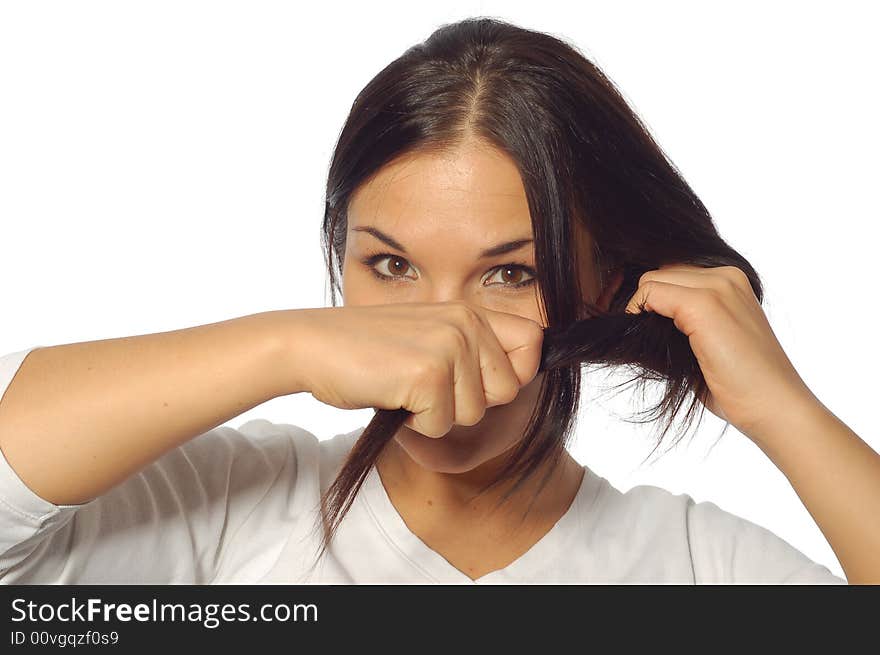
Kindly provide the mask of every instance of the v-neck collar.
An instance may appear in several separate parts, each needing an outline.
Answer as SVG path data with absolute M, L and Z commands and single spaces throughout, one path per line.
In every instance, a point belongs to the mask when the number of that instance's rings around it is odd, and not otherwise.
M 558 558 L 567 556 L 571 542 L 586 529 L 583 516 L 596 495 L 598 478 L 584 465 L 584 474 L 577 492 L 570 506 L 549 531 L 542 536 L 532 547 L 504 568 L 494 570 L 476 579 L 472 579 L 431 548 L 411 531 L 391 501 L 374 464 L 367 475 L 359 494 L 370 515 L 385 538 L 391 542 L 393 549 L 435 582 L 443 584 L 526 584 L 540 582 L 542 570 L 553 567 Z

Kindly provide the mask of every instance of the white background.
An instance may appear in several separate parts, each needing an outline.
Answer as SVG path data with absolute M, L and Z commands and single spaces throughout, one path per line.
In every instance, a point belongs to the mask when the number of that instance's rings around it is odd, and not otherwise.
M 514 2 L 370 3 L 166 2 L 0 2 L 0 277 L 3 294 L 0 351 L 166 331 L 276 309 L 329 305 L 319 237 L 325 178 L 333 146 L 355 95 L 381 68 L 443 23 L 488 14 L 571 41 L 615 82 L 713 215 L 723 237 L 753 262 L 767 286 L 765 309 L 784 348 L 813 392 L 877 451 L 875 383 L 877 306 L 873 297 L 876 280 L 878 105 L 876 74 L 880 51 L 868 3 L 739 3 L 722 8 L 704 3 Z M 704 500 L 767 527 L 842 577 L 835 555 L 785 477 L 757 447 L 733 428 L 711 449 L 722 423 L 709 415 L 697 436 L 653 464 L 639 465 L 651 449 L 650 426 L 632 426 L 614 417 L 631 410 L 634 396 L 590 397 L 598 380 L 590 378 L 572 454 L 621 490 L 648 483 Z M 234 427 L 255 416 L 300 425 L 324 439 L 367 423 L 372 410 L 341 411 L 301 394 L 271 400 L 228 423 Z

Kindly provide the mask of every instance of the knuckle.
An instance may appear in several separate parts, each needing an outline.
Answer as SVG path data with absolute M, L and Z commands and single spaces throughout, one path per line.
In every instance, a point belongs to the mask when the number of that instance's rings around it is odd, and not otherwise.
M 463 301 L 459 300 L 453 303 L 454 311 L 454 315 L 459 324 L 465 327 L 465 329 L 472 330 L 478 327 L 482 321 L 480 314 L 470 305 Z
M 734 282 L 743 288 L 751 290 L 751 282 L 747 274 L 741 269 L 737 267 L 732 266 L 730 271 Z
M 543 341 L 545 331 L 543 326 L 539 322 L 532 321 L 530 324 L 530 328 L 532 331 L 532 341 L 539 343 Z
M 485 414 L 485 407 L 476 406 L 465 412 L 463 414 L 459 419 L 459 424 L 467 426 L 471 426 L 475 425 L 481 421 Z
M 713 288 L 705 289 L 705 294 L 702 294 L 703 302 L 712 308 L 716 308 L 723 305 L 723 293 Z
M 638 298 L 639 300 L 643 300 L 652 292 L 656 291 L 657 287 L 657 281 L 653 279 L 648 279 L 641 283 L 638 290 L 633 296 L 633 298 Z
M 499 400 L 505 404 L 512 402 L 518 395 L 520 388 L 518 382 L 511 381 L 501 389 L 499 393 Z
M 450 308 L 455 319 L 466 325 L 476 325 L 479 320 L 479 318 L 474 308 L 467 304 L 466 302 L 458 300 L 450 302 Z
M 492 367 L 491 373 L 484 373 L 485 387 L 494 400 L 503 403 L 509 402 L 515 398 L 519 392 L 520 388 L 520 381 L 519 376 L 512 363 L 507 363 L 502 367 Z
M 464 331 L 458 325 L 450 324 L 446 332 L 445 337 L 451 345 L 455 353 L 467 352 L 468 348 L 468 339 Z
M 734 293 L 742 290 L 738 282 L 730 278 L 725 278 L 725 290 L 730 293 Z
M 444 360 L 433 357 L 429 357 L 421 360 L 416 364 L 416 369 L 413 376 L 418 384 L 434 388 L 445 384 L 449 375 L 448 365 Z
M 435 424 L 428 424 L 420 427 L 420 431 L 426 436 L 432 438 L 437 438 L 441 437 L 445 433 L 439 425 Z

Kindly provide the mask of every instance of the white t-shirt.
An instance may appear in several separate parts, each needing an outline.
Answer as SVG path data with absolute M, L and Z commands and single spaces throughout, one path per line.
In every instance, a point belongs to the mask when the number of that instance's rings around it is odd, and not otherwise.
M 320 538 L 317 523 L 319 495 L 329 486 L 362 428 L 324 440 L 299 427 L 256 419 L 237 428 L 218 426 L 170 451 L 102 496 L 80 505 L 56 505 L 36 495 L 19 477 L 4 456 L 0 456 L 0 582 L 8 584 L 567 584 L 847 583 L 766 529 L 705 502 L 695 503 L 691 497 L 644 484 L 622 493 L 588 468 L 572 505 L 548 533 L 510 565 L 472 580 L 413 534 L 391 503 L 374 466 L 323 559 L 312 569 Z M 30 349 L 0 357 L 0 399 L 8 386 Z

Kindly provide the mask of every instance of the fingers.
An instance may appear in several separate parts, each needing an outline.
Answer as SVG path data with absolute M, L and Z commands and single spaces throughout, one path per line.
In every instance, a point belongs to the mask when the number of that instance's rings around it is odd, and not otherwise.
M 504 342 L 515 344 L 517 359 L 522 369 L 519 373 L 489 322 L 477 307 L 461 304 L 451 307 L 444 307 L 443 321 L 438 321 L 424 337 L 427 351 L 433 355 L 416 375 L 418 382 L 412 407 L 420 408 L 404 424 L 427 436 L 435 438 L 444 436 L 455 424 L 469 426 L 479 423 L 484 416 L 487 407 L 509 403 L 515 399 L 521 386 L 520 375 L 528 381 L 536 374 L 538 363 L 534 355 L 536 332 L 542 337 L 543 331 L 538 324 L 521 317 L 517 318 L 528 326 L 523 330 L 511 314 L 495 320 L 504 336 Z M 528 336 L 517 338 L 509 336 L 517 331 Z M 538 343 L 537 350 L 539 359 L 541 347 Z
M 458 336 L 465 342 L 452 344 L 461 355 L 455 362 L 454 381 L 455 414 L 454 423 L 461 425 L 474 425 L 483 419 L 486 407 L 509 403 L 514 400 L 519 391 L 520 381 L 513 364 L 487 319 L 478 308 L 471 307 L 455 317 L 460 320 Z
M 493 338 L 489 340 L 498 344 L 505 354 L 504 359 L 499 359 L 503 369 L 505 359 L 513 369 L 521 387 L 532 381 L 537 374 L 540 364 L 543 339 L 543 328 L 539 323 L 518 315 L 489 310 L 485 310 L 481 313 L 491 330 Z
M 453 424 L 455 412 L 455 401 L 450 389 L 453 377 L 453 372 L 446 355 L 426 360 L 419 365 L 419 371 L 415 376 L 416 383 L 413 388 L 413 397 L 407 404 L 413 413 L 403 424 L 428 437 L 439 438 L 446 434 Z
M 740 269 L 731 266 L 717 267 L 699 267 L 677 264 L 664 266 L 657 270 L 648 271 L 641 276 L 638 287 L 626 306 L 626 313 L 639 313 L 642 308 L 672 318 L 677 328 L 689 336 L 699 327 L 699 323 L 703 318 L 716 315 L 723 310 L 734 312 L 744 298 L 757 302 L 748 278 Z
M 454 365 L 453 381 L 454 409 L 454 424 L 473 426 L 483 418 L 487 404 L 487 399 L 483 385 L 481 369 L 481 344 L 477 343 L 477 334 L 465 335 L 462 332 L 461 337 L 465 342 L 459 347 L 460 356 Z
M 667 317 L 672 318 L 677 328 L 689 337 L 698 327 L 699 317 L 706 314 L 701 310 L 708 303 L 721 303 L 720 297 L 716 292 L 707 293 L 705 288 L 688 287 L 672 283 L 649 280 L 641 284 L 625 308 L 626 313 L 639 313 L 642 303 L 646 311 L 652 311 Z
M 481 326 L 481 336 L 479 352 L 479 367 L 481 379 L 481 384 L 487 407 L 505 404 L 514 401 L 522 385 L 522 376 L 528 374 L 528 369 L 531 365 L 528 361 L 528 353 L 516 351 L 513 357 L 505 351 L 498 336 L 487 319 Z M 518 372 L 511 358 L 521 367 L 525 366 L 523 373 Z

